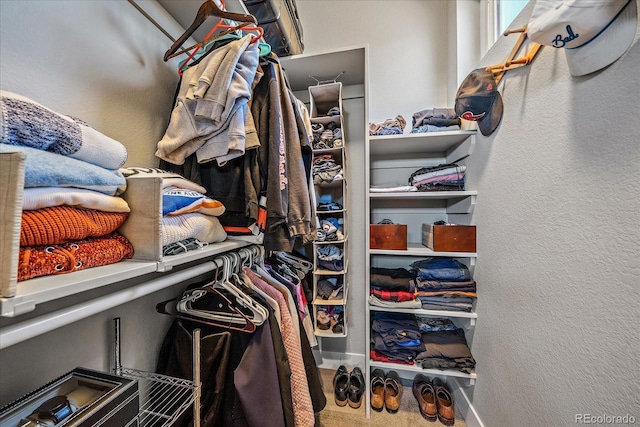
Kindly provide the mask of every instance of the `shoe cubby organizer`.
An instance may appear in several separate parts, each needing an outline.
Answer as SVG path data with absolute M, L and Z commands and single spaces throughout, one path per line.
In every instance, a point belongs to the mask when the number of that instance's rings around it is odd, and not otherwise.
M 322 337 L 347 337 L 346 311 L 349 285 L 347 279 L 348 255 L 348 242 L 346 194 L 347 189 L 345 145 L 346 141 L 344 122 L 342 96 L 342 82 L 331 82 L 309 87 L 310 111 L 310 119 L 312 124 L 314 160 L 312 170 L 317 205 L 316 212 L 318 229 L 317 238 L 313 245 L 314 272 L 313 277 L 313 300 L 316 335 Z

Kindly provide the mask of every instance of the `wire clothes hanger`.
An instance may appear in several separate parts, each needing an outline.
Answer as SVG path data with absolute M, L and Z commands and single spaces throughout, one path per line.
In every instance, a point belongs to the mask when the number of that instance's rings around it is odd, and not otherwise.
M 164 58 L 165 62 L 169 60 L 172 54 L 176 52 L 184 43 L 209 17 L 214 16 L 219 18 L 226 19 L 242 23 L 258 24 L 257 20 L 253 15 L 230 12 L 224 10 L 218 7 L 214 0 L 206 0 L 200 7 L 192 24 L 187 29 L 171 46 L 165 53 Z

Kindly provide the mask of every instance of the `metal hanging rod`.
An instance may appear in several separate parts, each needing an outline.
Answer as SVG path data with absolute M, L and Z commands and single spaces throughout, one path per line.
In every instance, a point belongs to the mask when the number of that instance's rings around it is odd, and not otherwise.
M 134 1 L 136 0 L 128 0 L 129 3 L 133 6 L 145 17 L 155 26 L 165 35 L 173 42 L 177 40 L 171 36 L 163 27 L 148 14 Z

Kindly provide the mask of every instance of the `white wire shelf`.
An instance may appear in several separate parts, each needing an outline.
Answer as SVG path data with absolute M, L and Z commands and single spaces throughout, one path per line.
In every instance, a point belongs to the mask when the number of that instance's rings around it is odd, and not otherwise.
M 191 408 L 197 396 L 198 387 L 192 381 L 128 368 L 121 368 L 120 375 L 138 380 L 140 404 L 138 422 L 140 427 L 162 427 L 172 425 L 186 410 Z

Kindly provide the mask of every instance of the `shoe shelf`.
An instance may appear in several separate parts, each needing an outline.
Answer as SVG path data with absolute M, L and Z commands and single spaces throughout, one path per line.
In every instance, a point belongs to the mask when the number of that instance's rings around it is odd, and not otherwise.
M 121 368 L 120 375 L 129 378 L 136 379 L 138 383 L 140 407 L 138 415 L 138 426 L 143 427 L 170 426 L 188 409 L 195 403 L 197 388 L 192 381 L 137 370 L 130 368 Z
M 456 378 L 469 379 L 471 384 L 474 384 L 477 377 L 476 372 L 467 373 L 455 370 L 426 369 L 419 366 L 388 362 L 382 362 L 370 360 L 368 365 L 373 368 L 379 368 L 386 371 L 393 370 L 400 373 L 404 373 L 414 375 L 417 373 L 421 373 L 425 375 L 454 377 Z
M 323 211 L 316 210 L 317 221 L 319 225 L 331 218 L 335 218 L 341 223 L 343 239 L 338 240 L 315 240 L 311 246 L 313 253 L 314 266 L 313 275 L 313 290 L 314 328 L 316 336 L 330 338 L 342 338 L 347 336 L 347 328 L 346 313 L 349 291 L 349 285 L 347 280 L 348 262 L 348 234 L 346 196 L 347 187 L 346 175 L 347 171 L 346 152 L 345 147 L 347 138 L 344 122 L 342 96 L 342 83 L 333 81 L 308 87 L 310 106 L 310 120 L 315 131 L 314 140 L 312 144 L 314 157 L 325 155 L 331 155 L 335 164 L 341 166 L 341 176 L 330 182 L 321 182 L 314 185 L 317 204 L 328 204 L 339 203 L 342 209 Z M 338 247 L 342 252 L 343 268 L 338 271 L 330 270 L 320 265 L 319 260 L 319 251 L 326 250 L 331 245 Z M 324 311 L 328 313 L 342 313 L 342 328 L 335 332 L 331 326 L 327 329 L 320 328 L 317 316 L 318 311 Z M 338 299 L 323 299 L 318 292 L 318 282 L 335 279 L 336 288 L 342 285 L 342 297 Z M 329 230 L 336 225 L 334 221 Z M 336 144 L 339 138 L 341 144 Z
M 364 200 L 369 222 L 366 226 L 365 237 L 366 246 L 365 284 L 369 290 L 371 267 L 410 269 L 411 262 L 426 258 L 435 257 L 455 258 L 468 267 L 473 278 L 477 256 L 477 252 L 441 252 L 430 249 L 422 244 L 422 224 L 428 224 L 443 220 L 449 223 L 470 225 L 478 194 L 474 189 L 468 189 L 471 182 L 467 181 L 461 190 L 449 191 L 382 192 L 368 191 Z M 388 188 L 406 186 L 412 173 L 421 168 L 451 163 L 467 166 L 476 144 L 475 131 L 458 130 L 396 135 L 368 136 L 365 148 L 365 188 Z M 472 304 L 472 312 L 400 307 L 384 307 L 370 304 L 368 298 L 365 304 L 366 312 L 365 342 L 369 343 L 374 335 L 371 324 L 374 313 L 400 313 L 423 317 L 448 318 L 464 323 L 465 336 L 468 332 L 472 338 L 478 316 Z M 403 379 L 411 379 L 418 374 L 446 377 L 468 380 L 470 385 L 474 384 L 477 377 L 475 371 L 468 373 L 455 369 L 426 369 L 419 365 L 376 361 L 370 358 L 367 347 L 365 361 L 367 390 L 365 394 L 367 407 L 365 416 L 370 417 L 370 382 L 372 369 L 377 368 L 387 371 L 396 371 Z M 369 248 L 369 225 L 378 223 L 387 218 L 393 223 L 407 225 L 407 249 L 398 250 Z
M 200 329 L 193 330 L 192 351 L 192 379 L 189 380 L 121 366 L 121 318 L 114 318 L 114 325 L 114 374 L 137 380 L 139 396 L 139 408 L 136 427 L 167 427 L 173 425 L 186 410 L 193 408 L 193 427 L 200 427 L 201 401 L 200 341 L 201 337 Z M 108 419 L 105 425 L 110 425 Z

